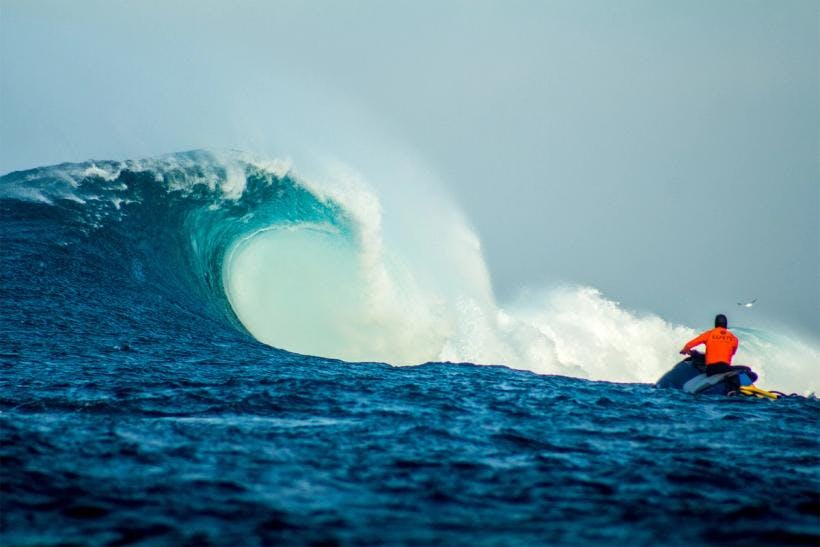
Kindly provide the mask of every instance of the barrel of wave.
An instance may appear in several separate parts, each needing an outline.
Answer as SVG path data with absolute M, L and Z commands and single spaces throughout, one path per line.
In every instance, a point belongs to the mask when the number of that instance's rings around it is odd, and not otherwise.
M 224 266 L 224 276 L 227 296 L 239 320 L 254 337 L 266 344 L 298 353 L 354 361 L 382 361 L 394 364 L 414 364 L 435 359 L 443 344 L 446 330 L 437 314 L 439 310 L 434 297 L 425 293 L 414 283 L 411 275 L 398 262 L 382 258 L 376 263 L 365 259 L 356 239 L 331 226 L 308 224 L 268 228 L 236 243 L 228 253 Z

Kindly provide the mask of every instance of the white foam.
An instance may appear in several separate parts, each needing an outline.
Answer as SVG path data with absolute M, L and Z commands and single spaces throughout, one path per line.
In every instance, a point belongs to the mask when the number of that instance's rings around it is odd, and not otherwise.
M 0 197 L 8 199 L 15 199 L 35 203 L 53 204 L 52 199 L 44 194 L 40 189 L 18 186 L 16 185 L 3 188 L 0 188 Z
M 121 173 L 121 168 L 107 170 L 96 165 L 93 163 L 82 172 L 82 177 L 97 177 L 107 181 L 114 181 Z
M 223 195 L 226 199 L 235 200 L 239 199 L 242 195 L 246 188 L 247 183 L 244 171 L 239 165 L 231 164 L 226 170 L 226 175 L 220 186 Z

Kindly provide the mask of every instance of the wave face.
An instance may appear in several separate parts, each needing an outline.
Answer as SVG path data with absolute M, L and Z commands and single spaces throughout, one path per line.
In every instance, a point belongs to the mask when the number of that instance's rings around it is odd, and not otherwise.
M 127 338 L 189 336 L 199 344 L 219 339 L 257 341 L 295 353 L 347 360 L 413 364 L 431 361 L 467 361 L 591 379 L 625 382 L 653 382 L 676 361 L 676 351 L 695 331 L 668 323 L 655 316 L 630 313 L 589 287 L 566 287 L 525 293 L 519 301 L 501 308 L 495 301 L 477 237 L 444 199 L 433 214 L 419 205 L 404 225 L 383 212 L 380 198 L 361 176 L 338 165 L 317 179 L 300 176 L 285 160 L 265 160 L 238 152 L 195 151 L 136 161 L 102 161 L 60 165 L 7 174 L 0 179 L 4 228 L 3 289 L 19 317 L 30 317 L 31 336 L 71 344 L 66 332 L 86 335 L 90 341 L 107 335 L 112 345 L 129 344 Z M 750 330 L 738 358 L 759 370 L 768 387 L 806 393 L 819 388 L 811 370 L 820 363 L 820 353 L 809 344 Z M 34 316 L 34 310 L 52 310 L 55 301 L 61 304 L 59 312 Z M 13 336 L 7 344 L 22 344 Z

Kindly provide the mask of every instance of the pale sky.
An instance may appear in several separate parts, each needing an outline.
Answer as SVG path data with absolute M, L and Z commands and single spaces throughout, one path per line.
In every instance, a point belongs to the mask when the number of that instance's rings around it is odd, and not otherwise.
M 778 322 L 818 335 L 820 328 L 820 5 L 815 1 L 599 1 L 457 2 L 417 1 L 237 2 L 165 1 L 117 2 L 0 0 L 0 173 L 66 161 L 142 157 L 196 148 L 232 148 L 288 154 L 291 148 L 313 144 L 351 162 L 383 134 L 406 147 L 433 170 L 481 237 L 495 290 L 502 303 L 523 288 L 564 282 L 591 285 L 625 306 L 697 328 L 708 327 L 715 312 L 727 312 L 731 323 L 755 328 Z M 759 298 L 756 308 L 739 310 L 735 302 Z

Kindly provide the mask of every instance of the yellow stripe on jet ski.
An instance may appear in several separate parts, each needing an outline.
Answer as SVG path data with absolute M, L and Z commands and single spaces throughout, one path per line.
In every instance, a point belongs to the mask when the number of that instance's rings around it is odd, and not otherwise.
M 774 393 L 764 390 L 753 385 L 747 386 L 740 386 L 739 391 L 745 395 L 753 396 L 752 395 L 762 398 L 766 397 L 772 399 L 777 399 L 778 395 Z

